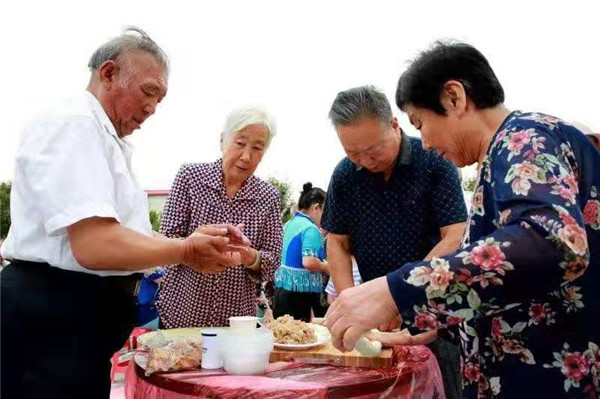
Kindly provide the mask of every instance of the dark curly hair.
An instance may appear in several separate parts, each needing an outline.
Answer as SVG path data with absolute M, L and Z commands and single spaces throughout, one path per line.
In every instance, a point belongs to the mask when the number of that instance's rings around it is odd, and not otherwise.
M 326 196 L 326 192 L 320 188 L 316 187 L 313 187 L 311 182 L 308 182 L 303 185 L 303 190 L 298 201 L 298 209 L 304 210 L 309 208 L 316 203 L 320 205 L 324 204 Z

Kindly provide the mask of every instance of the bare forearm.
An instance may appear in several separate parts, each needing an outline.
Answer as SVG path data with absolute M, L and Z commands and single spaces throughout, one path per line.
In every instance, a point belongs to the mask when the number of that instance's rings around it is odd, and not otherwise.
M 454 237 L 447 237 L 441 240 L 427 255 L 423 260 L 430 260 L 434 257 L 438 257 L 449 254 L 454 252 L 458 249 L 461 240 Z
M 427 255 L 424 259 L 426 261 L 430 260 L 434 257 L 438 257 L 446 255 L 455 252 L 459 249 L 462 239 L 464 231 L 465 223 L 460 223 L 445 227 L 442 233 L 442 239 L 438 243 Z
M 69 235 L 73 252 L 77 261 L 84 267 L 94 270 L 141 270 L 160 265 L 181 263 L 182 258 L 182 251 L 183 241 L 159 237 L 155 238 L 149 237 L 122 226 L 114 221 L 97 220 L 88 222 L 81 221 L 69 228 Z
M 325 274 L 330 275 L 330 269 L 329 265 L 327 261 L 319 261 L 321 270 L 321 272 Z
M 328 275 L 330 274 L 329 264 L 325 261 L 322 261 L 316 257 L 312 256 L 304 256 L 302 262 L 303 260 L 303 265 L 308 271 L 315 272 L 324 273 Z
M 153 231 L 152 234 L 153 237 L 156 238 L 166 238 L 164 239 L 168 238 L 163 234 L 162 234 L 159 232 Z
M 328 263 L 331 277 L 333 280 L 334 285 L 339 295 L 344 289 L 353 287 L 354 283 L 352 273 L 352 261 L 350 252 L 347 244 L 344 239 L 338 239 L 330 237 L 328 241 Z

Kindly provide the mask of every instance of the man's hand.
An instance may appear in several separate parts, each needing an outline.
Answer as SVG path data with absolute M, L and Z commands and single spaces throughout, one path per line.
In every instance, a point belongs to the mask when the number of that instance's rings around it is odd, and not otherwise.
M 214 226 L 200 226 L 194 233 L 184 240 L 182 255 L 182 263 L 202 273 L 220 273 L 228 267 L 239 265 L 241 261 L 239 252 L 246 248 L 238 243 L 232 244 L 229 234 L 229 227 Z
M 251 244 L 250 240 L 245 236 L 243 232 L 244 224 L 242 223 L 235 226 L 228 224 L 213 224 L 200 226 L 194 231 L 205 234 L 214 235 L 214 229 L 225 229 L 225 234 L 229 239 L 231 245 L 250 246 Z
M 392 297 L 385 276 L 352 288 L 345 289 L 331 305 L 325 317 L 325 324 L 332 334 L 333 345 L 341 351 L 351 351 L 359 337 L 364 333 L 385 323 L 389 323 L 393 318 L 398 317 L 398 310 Z

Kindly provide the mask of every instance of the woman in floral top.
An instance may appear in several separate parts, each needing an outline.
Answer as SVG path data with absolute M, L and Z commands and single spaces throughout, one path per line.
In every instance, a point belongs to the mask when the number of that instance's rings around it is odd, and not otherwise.
M 329 310 L 326 323 L 332 330 L 335 346 L 349 350 L 359 335 L 399 313 L 412 333 L 457 326 L 463 350 L 463 377 L 466 397 L 495 398 L 533 398 L 598 397 L 600 372 L 600 195 L 600 155 L 580 131 L 557 118 L 537 113 L 511 112 L 505 108 L 503 89 L 484 56 L 470 45 L 439 43 L 419 56 L 400 78 L 396 96 L 397 105 L 407 113 L 412 124 L 421 131 L 424 147 L 433 149 L 459 167 L 479 162 L 479 177 L 462 248 L 456 253 L 426 262 L 410 263 L 382 278 L 345 291 Z

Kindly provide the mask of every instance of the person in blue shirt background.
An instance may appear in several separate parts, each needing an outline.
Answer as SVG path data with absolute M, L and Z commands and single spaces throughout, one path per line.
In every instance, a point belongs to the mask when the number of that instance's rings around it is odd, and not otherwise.
M 276 272 L 275 277 L 274 318 L 287 314 L 298 320 L 309 322 L 311 317 L 311 310 L 320 308 L 320 297 L 323 289 L 322 274 L 329 274 L 329 269 L 327 263 L 324 259 L 323 238 L 319 229 L 326 195 L 326 191 L 315 187 L 309 182 L 304 185 L 298 203 L 298 210 L 290 221 L 284 227 L 284 242 L 281 265 Z
M 159 284 L 162 280 L 165 273 L 163 268 L 158 267 L 145 274 L 141 281 L 139 292 L 137 297 L 138 309 L 136 325 L 154 330 L 158 329 L 159 323 L 159 316 L 155 301 Z

